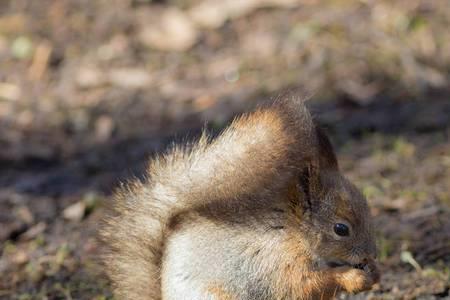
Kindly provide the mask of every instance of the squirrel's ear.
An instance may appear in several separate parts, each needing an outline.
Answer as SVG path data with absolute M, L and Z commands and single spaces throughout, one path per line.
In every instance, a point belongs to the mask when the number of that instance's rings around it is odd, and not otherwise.
M 316 125 L 315 128 L 318 145 L 319 165 L 320 170 L 338 170 L 338 162 L 332 145 L 328 137 L 325 133 L 323 129 Z
M 338 170 L 338 164 L 336 156 L 331 143 L 325 132 L 320 127 L 316 126 L 314 130 L 317 138 L 317 156 L 307 163 L 305 167 L 301 169 L 298 175 L 295 191 L 295 197 L 290 198 L 295 201 L 298 207 L 303 211 L 311 209 L 314 205 L 313 200 L 321 197 L 317 197 L 323 189 L 321 184 L 320 177 L 321 172 L 329 170 Z

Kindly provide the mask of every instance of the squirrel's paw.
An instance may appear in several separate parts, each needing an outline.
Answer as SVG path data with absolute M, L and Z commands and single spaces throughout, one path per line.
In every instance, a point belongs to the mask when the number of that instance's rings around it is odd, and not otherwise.
M 368 272 L 364 270 L 353 268 L 346 268 L 346 269 L 338 273 L 336 278 L 339 284 L 346 291 L 350 293 L 357 293 L 363 291 L 369 290 L 378 280 L 378 275 L 372 272 Z

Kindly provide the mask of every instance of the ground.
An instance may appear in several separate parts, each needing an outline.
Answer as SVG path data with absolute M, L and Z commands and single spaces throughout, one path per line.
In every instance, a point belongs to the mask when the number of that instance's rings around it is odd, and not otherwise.
M 149 158 L 175 141 L 191 140 L 205 127 L 212 131 L 220 131 L 234 115 L 252 108 L 260 101 L 286 92 L 311 99 L 308 105 L 332 137 L 342 170 L 366 194 L 375 219 L 382 279 L 372 292 L 356 296 L 339 296 L 354 299 L 429 299 L 450 298 L 450 32 L 450 7 L 446 1 L 349 1 L 279 0 L 250 1 L 162 0 L 70 0 L 50 1 L 3 0 L 0 10 L 0 299 L 111 299 L 110 287 L 96 260 L 99 247 L 95 237 L 101 217 L 119 183 L 142 175 Z

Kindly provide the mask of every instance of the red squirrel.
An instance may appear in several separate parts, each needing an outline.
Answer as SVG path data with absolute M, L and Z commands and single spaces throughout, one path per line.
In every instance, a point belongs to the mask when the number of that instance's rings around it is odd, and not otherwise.
M 341 173 L 330 141 L 312 118 L 303 101 L 292 97 L 283 97 L 235 119 L 216 139 L 203 134 L 197 142 L 174 147 L 166 153 L 151 159 L 145 181 L 137 180 L 126 185 L 117 192 L 112 212 L 106 218 L 100 233 L 106 249 L 103 260 L 117 299 L 149 300 L 256 299 L 330 299 L 342 291 L 354 293 L 370 289 L 379 279 L 379 272 L 375 261 L 376 247 L 370 212 L 366 199 Z

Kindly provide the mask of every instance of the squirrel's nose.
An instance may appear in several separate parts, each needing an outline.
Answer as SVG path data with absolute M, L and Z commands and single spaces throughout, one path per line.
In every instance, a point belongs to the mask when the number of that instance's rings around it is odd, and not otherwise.
M 362 262 L 365 264 L 374 264 L 376 260 L 376 257 L 375 257 L 371 255 L 367 256 L 366 258 L 364 258 Z

